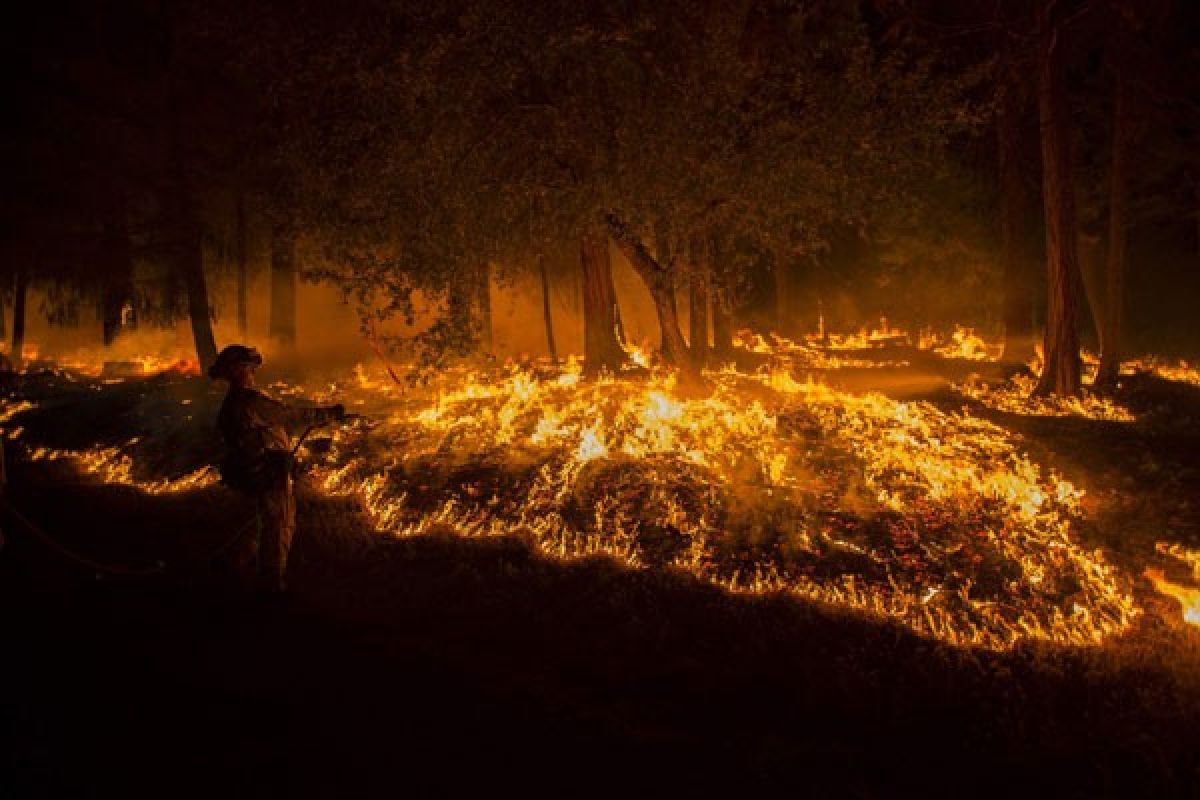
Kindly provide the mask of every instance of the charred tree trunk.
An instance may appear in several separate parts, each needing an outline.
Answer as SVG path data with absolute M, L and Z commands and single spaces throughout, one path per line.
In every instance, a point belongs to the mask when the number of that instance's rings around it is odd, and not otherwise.
M 1028 215 L 1028 200 L 1020 168 L 1020 126 L 1022 107 L 1014 83 L 1010 79 L 1001 98 L 996 120 L 1001 201 L 1000 205 L 1001 255 L 1003 274 L 1005 339 L 1002 359 L 1009 364 L 1025 364 L 1034 356 L 1034 331 L 1032 315 L 1032 289 L 1026 242 L 1028 237 L 1025 226 Z
M 1046 2 L 1039 11 L 1039 84 L 1038 88 L 1043 164 L 1043 197 L 1046 233 L 1047 285 L 1047 312 L 1044 349 L 1045 367 L 1036 389 L 1036 394 L 1078 395 L 1080 391 L 1080 358 L 1077 325 L 1079 295 L 1075 207 L 1071 175 L 1063 60 L 1063 34 L 1056 18 L 1057 3 Z
M 627 355 L 618 338 L 618 305 L 612 276 L 611 261 L 606 237 L 598 231 L 589 231 L 580 238 L 580 260 L 582 273 L 585 346 L 585 365 L 588 373 L 596 373 L 604 369 L 617 369 L 627 361 Z
M 494 339 L 492 315 L 491 290 L 491 274 L 490 263 L 485 261 L 481 264 L 477 274 L 475 305 L 478 315 L 478 320 L 481 352 L 492 354 L 494 350 Z
M 550 295 L 549 277 L 544 255 L 539 254 L 537 258 L 541 282 L 543 319 L 549 355 L 554 362 L 558 362 L 558 354 L 555 340 Z
M 239 336 L 244 342 L 248 332 L 248 311 L 247 304 L 248 278 L 246 218 L 243 195 L 239 192 L 236 200 L 235 237 L 235 253 L 237 272 L 236 306 L 237 322 Z
M 697 370 L 706 367 L 709 353 L 708 316 L 708 285 L 706 271 L 706 262 L 698 252 L 697 262 L 690 277 L 689 286 L 689 319 L 690 335 L 689 340 L 693 364 Z
M 674 295 L 674 283 L 671 271 L 656 260 L 642 242 L 624 224 L 616 215 L 609 214 L 607 218 L 608 228 L 618 246 L 630 261 L 635 271 L 649 290 L 655 306 L 662 338 L 663 357 L 668 363 L 678 366 L 687 379 L 699 379 L 700 374 L 693 363 L 680 327 Z
M 296 341 L 296 296 L 295 237 L 293 227 L 286 221 L 279 221 L 273 226 L 271 246 L 271 299 L 268 336 L 285 349 L 294 348 Z
M 1101 339 L 1101 357 L 1096 385 L 1110 388 L 1115 386 L 1119 375 L 1123 348 L 1123 335 L 1129 171 L 1129 158 L 1132 141 L 1129 113 L 1130 98 L 1128 86 L 1122 75 L 1118 73 L 1115 90 L 1113 125 L 1112 159 L 1110 173 L 1109 235 L 1106 270 L 1106 300 Z
M 26 318 L 27 283 L 27 271 L 23 268 L 19 268 L 16 274 L 14 291 L 12 337 L 10 354 L 14 369 L 20 370 L 23 363 L 23 349 L 25 340 Z

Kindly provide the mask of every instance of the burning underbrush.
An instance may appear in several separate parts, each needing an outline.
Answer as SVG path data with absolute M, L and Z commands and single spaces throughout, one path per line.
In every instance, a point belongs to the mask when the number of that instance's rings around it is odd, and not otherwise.
M 875 392 L 847 391 L 813 376 L 815 371 L 897 365 L 895 352 L 974 363 L 986 348 L 963 330 L 936 346 L 955 348 L 954 356 L 897 344 L 893 335 L 824 344 L 742 336 L 742 345 L 762 357 L 756 367 L 739 362 L 707 373 L 708 391 L 681 388 L 666 370 L 584 380 L 579 363 L 481 369 L 462 367 L 409 374 L 411 385 L 400 386 L 380 371 L 360 367 L 343 380 L 318 386 L 276 382 L 269 389 L 287 398 L 346 403 L 360 418 L 307 439 L 301 451 L 311 487 L 328 495 L 355 498 L 379 532 L 395 537 L 442 531 L 464 536 L 517 535 L 551 559 L 606 555 L 634 568 L 676 570 L 739 593 L 784 593 L 889 619 L 944 642 L 1004 649 L 1024 640 L 1091 645 L 1128 629 L 1140 612 L 1132 596 L 1132 577 L 1081 543 L 1082 491 L 1029 459 L 1019 437 L 981 417 L 922 400 L 903 402 Z M 152 377 L 111 378 L 92 373 L 49 372 L 0 422 L 31 458 L 71 459 L 102 480 L 160 493 L 185 490 L 215 483 L 212 422 L 220 396 L 208 385 L 170 367 Z M 88 408 L 63 424 L 65 408 Z M 60 426 L 88 428 L 73 440 Z M 1067 410 L 1094 419 L 1099 411 Z
M 680 569 L 738 592 L 786 592 L 899 620 L 917 631 L 956 643 L 1006 647 L 1024 638 L 1089 645 L 1126 628 L 1138 614 L 1126 581 L 1102 556 L 1078 545 L 1071 528 L 1080 519 L 1079 491 L 1058 476 L 1043 474 L 1002 429 L 966 414 L 946 414 L 927 402 L 901 403 L 877 394 L 853 395 L 776 370 L 747 373 L 729 369 L 709 374 L 713 392 L 700 398 L 677 390 L 670 375 L 584 382 L 575 366 L 562 370 L 438 373 L 421 391 L 400 391 L 361 372 L 354 386 L 336 387 L 374 422 L 347 426 L 313 448 L 314 476 L 325 492 L 361 497 L 380 531 L 404 536 L 444 526 L 466 536 L 521 532 L 549 555 L 568 559 L 602 552 L 634 566 Z

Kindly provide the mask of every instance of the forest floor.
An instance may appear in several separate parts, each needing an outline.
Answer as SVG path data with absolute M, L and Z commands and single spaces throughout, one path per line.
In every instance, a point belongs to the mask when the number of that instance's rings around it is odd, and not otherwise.
M 1178 605 L 1138 579 L 1135 595 L 1145 612 L 1130 630 L 1095 647 L 1061 647 L 1030 641 L 1003 652 L 950 646 L 885 621 L 780 595 L 735 595 L 673 570 L 633 570 L 600 556 L 568 563 L 545 558 L 520 537 L 465 538 L 438 533 L 399 539 L 377 536 L 352 501 L 303 492 L 287 596 L 268 600 L 240 592 L 225 559 L 205 559 L 252 515 L 250 504 L 218 486 L 171 494 L 150 494 L 83 475 L 68 462 L 23 459 L 28 443 L 81 449 L 127 435 L 123 395 L 134 382 L 94 390 L 31 382 L 43 415 L 27 417 L 21 445 L 8 440 L 8 500 L 28 520 L 70 547 L 116 563 L 178 565 L 151 579 L 103 578 L 58 557 L 6 514 L 0 562 L 0 603 L 5 610 L 0 653 L 0 797 L 445 796 L 482 790 L 564 795 L 783 792 L 812 797 L 1200 797 L 1200 629 L 1182 622 Z M 1077 534 L 1131 575 L 1162 562 L 1154 543 L 1200 544 L 1200 388 L 1139 374 L 1125 380 L 1119 399 L 1140 414 L 1136 426 L 1079 418 L 1023 416 L 972 406 L 973 412 L 1019 434 L 1032 457 L 1086 489 L 1088 520 Z M 898 377 L 892 388 L 960 408 L 965 400 L 938 383 Z M 136 381 L 142 395 L 170 397 L 198 390 L 180 379 Z M 163 452 L 204 451 L 205 443 L 183 438 Z M 161 463 L 165 475 L 186 465 Z M 197 402 L 197 419 L 212 410 Z

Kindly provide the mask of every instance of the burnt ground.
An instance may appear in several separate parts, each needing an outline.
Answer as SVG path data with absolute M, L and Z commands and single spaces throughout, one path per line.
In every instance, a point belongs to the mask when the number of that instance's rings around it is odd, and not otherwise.
M 104 579 L 58 558 L 8 517 L 0 560 L 0 601 L 5 612 L 0 667 L 0 797 L 424 796 L 515 790 L 537 795 L 775 793 L 820 797 L 1200 797 L 1200 631 L 1178 621 L 1178 607 L 1139 584 L 1147 616 L 1123 638 L 1089 650 L 1028 645 L 1003 654 L 956 649 L 916 637 L 898 626 L 781 597 L 734 597 L 681 575 L 626 569 L 601 559 L 565 564 L 538 557 L 519 536 L 468 540 L 444 534 L 392 541 L 371 536 L 352 505 L 304 497 L 288 597 L 272 602 L 237 591 L 226 559 L 204 558 L 243 523 L 250 509 L 220 488 L 156 497 L 79 478 L 65 463 L 23 463 L 9 442 L 10 500 L 28 519 L 83 552 L 130 565 L 165 559 L 167 573 L 150 579 Z M 1153 540 L 1197 543 L 1193 503 L 1200 480 L 1200 398 L 1194 388 L 1141 377 L 1126 383 L 1126 400 L 1147 410 L 1147 422 L 1132 425 L 992 416 L 1023 435 L 1032 453 L 1090 490 L 1094 521 L 1080 533 L 1133 573 L 1153 561 Z M 67 398 L 53 417 L 29 420 L 30 431 L 62 446 L 86 435 L 97 441 L 127 426 L 132 407 L 115 397 L 102 417 L 72 421 Z

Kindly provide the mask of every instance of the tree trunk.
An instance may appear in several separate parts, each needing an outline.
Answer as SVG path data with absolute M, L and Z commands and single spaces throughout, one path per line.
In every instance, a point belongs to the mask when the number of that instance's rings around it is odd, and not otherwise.
M 539 254 L 537 258 L 541 282 L 543 319 L 548 350 L 552 361 L 558 362 L 558 354 L 555 340 L 550 297 L 550 290 L 548 274 L 544 254 Z
M 174 272 L 182 282 L 186 297 L 197 358 L 203 372 L 216 361 L 217 350 L 212 328 L 203 258 L 203 238 L 199 221 L 196 216 L 181 164 L 176 153 L 175 226 L 174 256 L 176 262 Z
M 285 349 L 292 349 L 296 342 L 296 293 L 295 238 L 292 226 L 287 222 L 276 222 L 273 228 L 271 246 L 271 299 L 268 336 Z
M 1124 298 L 1129 170 L 1129 158 L 1132 141 L 1129 113 L 1130 98 L 1127 83 L 1118 72 L 1114 101 L 1112 160 L 1110 171 L 1109 237 L 1107 254 L 1105 315 L 1103 319 L 1101 341 L 1101 357 L 1096 385 L 1106 387 L 1114 387 L 1119 376 L 1123 346 Z
M 666 362 L 689 372 L 696 372 L 694 364 L 680 326 L 674 287 L 650 282 L 643 276 L 654 302 L 661 333 L 661 348 L 663 357 Z
M 1034 332 L 1032 314 L 1032 290 L 1026 246 L 1027 197 L 1020 167 L 1020 125 L 1022 109 L 1014 83 L 1011 79 L 1004 88 L 996 118 L 1000 190 L 1001 257 L 1003 273 L 1005 339 L 1002 359 L 1009 364 L 1025 364 L 1034 356 Z
M 19 371 L 23 364 L 23 350 L 25 339 L 27 287 L 27 271 L 23 268 L 19 268 L 16 274 L 14 292 L 12 338 L 10 354 L 14 369 Z
M 110 346 L 128 322 L 126 309 L 131 307 L 134 298 L 133 265 L 129 236 L 123 222 L 117 221 L 106 224 L 104 256 L 106 263 L 102 284 L 100 307 L 103 345 Z
M 674 295 L 674 285 L 672 273 L 654 258 L 642 242 L 624 224 L 618 217 L 610 214 L 607 219 L 608 226 L 617 245 L 627 257 L 649 291 L 654 302 L 661 332 L 663 357 L 668 363 L 678 366 L 687 379 L 697 379 L 701 376 L 693 363 L 680 328 Z
M 5 292 L 0 290 L 0 339 L 7 336 L 6 301 Z
M 239 336 L 244 342 L 248 333 L 248 314 L 247 301 L 248 279 L 246 219 L 243 194 L 239 192 L 236 199 L 235 242 L 235 256 L 237 264 L 237 283 L 236 310 Z
M 188 309 L 196 352 L 202 374 L 216 361 L 217 350 L 211 322 L 211 315 L 204 269 L 202 228 L 192 193 L 182 136 L 178 99 L 173 75 L 168 72 L 168 140 L 173 179 L 173 195 L 169 207 L 173 215 L 172 224 L 174 239 L 172 243 L 176 263 L 173 272 L 183 284 L 187 299 Z
M 1086 332 L 1085 321 L 1090 320 L 1097 339 L 1098 349 L 1103 350 L 1103 321 L 1106 315 L 1106 302 L 1104 280 L 1100 264 L 1103 257 L 1103 241 L 1099 234 L 1081 231 L 1077 239 L 1077 261 L 1079 265 L 1079 272 L 1077 284 L 1082 290 L 1082 299 L 1086 302 L 1081 308 L 1079 328 Z M 1083 309 L 1088 312 L 1085 318 L 1082 313 Z
M 713 293 L 713 337 L 714 353 L 722 357 L 730 355 L 733 350 L 733 325 L 732 314 L 726 307 L 725 291 L 718 288 Z
M 694 268 L 689 280 L 689 313 L 690 333 L 689 342 L 693 363 L 697 370 L 706 367 L 709 353 L 708 318 L 708 297 L 707 278 L 704 272 L 706 266 L 702 260 L 697 259 L 698 263 Z
M 1052 394 L 1074 396 L 1080 393 L 1080 358 L 1077 326 L 1078 308 L 1078 277 L 1076 221 L 1070 162 L 1062 37 L 1054 12 L 1058 5 L 1048 1 L 1039 10 L 1039 84 L 1038 88 L 1043 164 L 1043 197 L 1046 233 L 1047 283 L 1047 314 L 1044 349 L 1045 366 L 1035 392 L 1040 395 Z
M 627 362 L 627 355 L 617 337 L 617 318 L 618 306 L 612 275 L 610 255 L 606 238 L 599 231 L 590 231 L 581 237 L 580 245 L 583 292 L 585 347 L 585 366 L 589 373 L 596 373 L 606 368 L 615 370 Z
M 205 275 L 204 271 L 202 238 L 198 224 L 191 224 L 186 234 L 180 255 L 184 283 L 187 296 L 189 313 L 197 355 L 203 373 L 216 361 L 217 350 L 211 322 L 211 316 Z
M 475 305 L 477 309 L 481 351 L 487 354 L 492 354 L 494 350 L 494 339 L 492 315 L 490 263 L 485 261 L 481 264 L 477 274 Z

